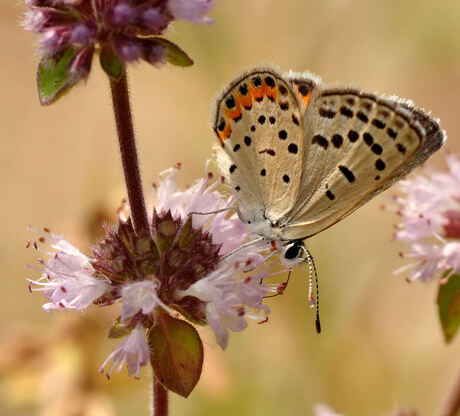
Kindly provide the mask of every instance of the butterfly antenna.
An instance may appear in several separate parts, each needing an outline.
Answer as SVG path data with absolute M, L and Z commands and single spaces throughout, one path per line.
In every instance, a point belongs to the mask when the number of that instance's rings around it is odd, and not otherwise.
M 312 308 L 316 306 L 316 316 L 315 320 L 316 330 L 318 334 L 321 333 L 321 328 L 319 308 L 319 283 L 317 271 L 315 263 L 313 258 L 311 254 L 307 248 L 303 247 L 309 267 L 309 294 L 308 298 L 310 307 Z M 314 272 L 315 277 L 316 305 L 313 295 L 313 280 L 312 278 Z

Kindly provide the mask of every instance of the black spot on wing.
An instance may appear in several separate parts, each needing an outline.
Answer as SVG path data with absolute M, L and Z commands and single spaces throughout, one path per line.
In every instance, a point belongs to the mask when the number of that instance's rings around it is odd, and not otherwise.
M 303 84 L 299 84 L 298 86 L 298 90 L 300 94 L 304 97 L 310 92 L 310 89 L 306 86 L 308 85 Z
M 372 145 L 374 141 L 373 137 L 369 132 L 365 132 L 363 135 L 364 142 L 369 146 L 371 146 Z
M 343 165 L 339 165 L 338 167 L 341 172 L 350 183 L 354 182 L 355 181 L 355 177 L 352 171 L 347 168 L 347 167 Z
M 371 151 L 376 154 L 378 155 L 382 154 L 383 150 L 383 148 L 378 143 L 374 143 L 371 147 Z
M 262 81 L 260 77 L 261 76 L 257 76 L 253 78 L 252 77 L 252 82 L 255 87 L 260 87 L 262 85 Z
M 334 118 L 334 117 L 336 114 L 337 113 L 332 110 L 329 110 L 321 107 L 318 111 L 320 116 L 323 117 L 330 119 Z
M 396 146 L 396 147 L 398 151 L 399 152 L 404 155 L 406 153 L 406 149 L 404 145 L 400 143 L 399 142 Z
M 288 110 L 289 108 L 289 102 L 285 101 L 287 102 L 279 102 L 280 109 L 284 111 Z
M 343 138 L 342 136 L 338 134 L 334 134 L 331 139 L 331 141 L 335 148 L 339 148 L 342 146 L 343 142 Z
M 267 76 L 266 78 L 265 76 L 265 81 L 266 85 L 267 85 L 272 88 L 275 86 L 275 82 L 273 78 L 271 76 Z
M 239 86 L 239 91 L 241 95 L 246 96 L 248 92 L 248 89 L 246 84 L 243 84 Z
M 377 170 L 382 171 L 384 170 L 386 166 L 385 162 L 381 159 L 379 159 L 375 162 L 375 166 Z
M 328 147 L 329 142 L 328 141 L 324 136 L 320 135 L 315 135 L 312 140 L 312 144 L 316 144 L 326 150 Z
M 354 130 L 350 130 L 347 135 L 349 140 L 353 143 L 357 141 L 359 138 L 359 133 Z
M 234 98 L 231 94 L 226 100 L 225 102 L 228 109 L 232 109 L 236 106 Z
M 387 131 L 388 136 L 393 139 L 396 139 L 398 133 L 394 130 L 392 128 L 388 128 Z
M 264 149 L 258 152 L 260 154 L 266 153 L 272 156 L 275 156 L 276 154 L 276 153 L 273 149 L 267 148 L 265 149 Z
M 287 96 L 288 91 L 286 87 L 285 86 L 281 84 L 282 85 L 279 85 L 278 89 L 281 95 L 285 96 L 286 94 Z
M 376 128 L 380 129 L 384 129 L 386 125 L 385 123 L 378 119 L 373 119 L 372 122 L 372 126 L 373 124 Z
M 364 123 L 367 123 L 369 120 L 368 116 L 364 113 L 360 111 L 358 111 L 357 116 L 358 119 Z
M 331 200 L 334 200 L 335 199 L 335 195 L 329 190 L 327 191 L 325 192 L 327 193 L 325 193 L 327 197 Z
M 353 116 L 353 111 L 349 108 L 345 106 L 342 106 L 340 109 L 340 113 L 344 116 L 348 118 L 352 118 Z

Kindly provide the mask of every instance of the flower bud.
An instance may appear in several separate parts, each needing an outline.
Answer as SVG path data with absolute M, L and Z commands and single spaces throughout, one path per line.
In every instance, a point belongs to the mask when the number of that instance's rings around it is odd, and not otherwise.
M 166 47 L 163 45 L 155 41 L 147 40 L 143 42 L 143 46 L 142 55 L 143 59 L 153 65 L 158 65 L 164 62 L 166 51 Z
M 61 27 L 56 27 L 45 30 L 40 40 L 40 49 L 44 55 L 51 56 L 58 52 L 62 48 L 68 44 L 70 36 L 70 33 L 67 27 L 63 26 L 59 26 Z
M 168 26 L 172 19 L 172 17 L 163 10 L 157 8 L 151 7 L 142 12 L 140 20 L 142 24 L 146 28 L 150 30 L 154 33 L 159 34 Z
M 90 72 L 92 60 L 94 52 L 94 47 L 86 47 L 81 50 L 73 59 L 69 68 L 69 72 L 75 80 L 85 80 L 88 76 Z
M 79 23 L 73 27 L 70 37 L 70 42 L 72 43 L 84 45 L 88 44 L 97 32 L 97 28 L 94 22 L 86 21 L 88 22 L 83 22 Z
M 121 59 L 125 62 L 132 62 L 137 60 L 140 58 L 142 51 L 142 41 L 135 38 L 130 38 L 126 36 L 122 35 L 115 36 L 113 41 L 115 50 Z
M 126 26 L 133 23 L 136 17 L 136 13 L 135 9 L 128 4 L 123 2 L 124 3 L 119 3 L 112 7 L 108 12 L 108 17 L 111 23 L 118 26 Z

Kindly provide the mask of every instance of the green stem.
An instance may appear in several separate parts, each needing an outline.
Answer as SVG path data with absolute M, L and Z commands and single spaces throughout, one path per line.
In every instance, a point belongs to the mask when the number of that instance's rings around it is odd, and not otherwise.
M 121 78 L 118 82 L 110 77 L 110 84 L 114 111 L 122 163 L 133 225 L 136 235 L 149 234 L 149 227 L 147 214 L 144 199 L 142 184 L 135 140 L 129 95 L 126 71 L 124 69 Z

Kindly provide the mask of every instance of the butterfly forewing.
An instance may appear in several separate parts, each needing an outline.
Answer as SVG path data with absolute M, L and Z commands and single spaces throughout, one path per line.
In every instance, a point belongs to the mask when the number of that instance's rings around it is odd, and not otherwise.
M 291 210 L 297 198 L 303 161 L 304 128 L 301 112 L 302 102 L 297 99 L 289 82 L 272 70 L 256 70 L 238 79 L 226 89 L 217 102 L 214 130 L 219 138 L 221 146 L 215 151 L 218 164 L 240 202 L 240 208 L 247 219 L 260 215 L 274 222 Z
M 303 163 L 301 186 L 295 206 L 282 222 L 286 224 L 285 239 L 305 238 L 317 233 L 332 225 L 350 213 L 377 194 L 390 186 L 395 180 L 408 173 L 442 145 L 444 136 L 436 122 L 422 112 L 401 101 L 387 99 L 363 93 L 356 90 L 336 89 L 320 91 L 306 111 L 304 122 L 306 126 L 305 143 L 305 159 Z

